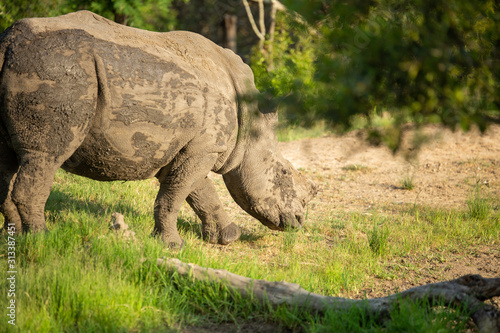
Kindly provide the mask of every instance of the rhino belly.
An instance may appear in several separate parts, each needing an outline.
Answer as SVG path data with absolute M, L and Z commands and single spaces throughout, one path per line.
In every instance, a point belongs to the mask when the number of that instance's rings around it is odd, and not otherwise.
M 105 181 L 122 180 L 138 180 L 151 178 L 155 176 L 159 170 L 170 163 L 185 144 L 182 140 L 173 140 L 169 142 L 158 142 L 149 136 L 141 132 L 135 132 L 130 135 L 130 144 L 134 149 L 131 151 L 126 151 L 112 145 L 106 138 L 106 134 L 95 132 L 91 132 L 87 137 L 84 142 L 67 161 L 63 164 L 62 168 L 69 172 L 97 180 Z

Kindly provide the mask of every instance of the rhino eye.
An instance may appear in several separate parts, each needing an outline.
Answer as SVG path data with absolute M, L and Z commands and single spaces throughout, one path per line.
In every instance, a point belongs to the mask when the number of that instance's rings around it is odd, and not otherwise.
M 286 169 L 283 169 L 282 171 L 283 175 L 288 175 L 289 173 L 290 172 Z

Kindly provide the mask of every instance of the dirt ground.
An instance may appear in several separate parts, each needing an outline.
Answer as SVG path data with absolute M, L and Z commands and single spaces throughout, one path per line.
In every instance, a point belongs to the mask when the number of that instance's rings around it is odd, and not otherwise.
M 382 213 L 397 205 L 414 204 L 432 207 L 465 209 L 467 200 L 477 185 L 490 197 L 497 198 L 500 206 L 500 126 L 492 126 L 484 135 L 475 130 L 465 133 L 460 131 L 454 132 L 430 126 L 423 132 L 434 139 L 418 151 L 417 158 L 410 160 L 404 158 L 404 152 L 394 155 L 388 148 L 369 146 L 356 131 L 340 137 L 332 136 L 280 143 L 281 153 L 297 168 L 314 180 L 319 187 L 319 194 L 310 204 L 310 209 L 325 209 L 329 207 L 345 211 L 357 211 L 365 214 Z M 372 287 L 341 296 L 353 298 L 380 297 L 420 285 L 454 279 L 467 274 L 479 274 L 485 277 L 500 277 L 500 234 L 499 240 L 492 245 L 471 250 L 465 248 L 463 253 L 457 253 L 443 261 L 438 257 L 425 259 L 401 258 L 392 265 L 403 267 L 414 264 L 418 269 L 405 272 L 393 280 L 373 278 Z M 264 332 L 289 331 L 270 323 L 250 323 L 239 326 L 232 324 L 223 327 L 219 325 L 205 328 L 197 327 L 191 332 L 225 331 L 230 332 Z M 401 182 L 408 178 L 415 187 L 411 190 L 404 190 Z M 500 298 L 494 298 L 493 303 L 500 308 Z
M 346 211 L 355 211 L 369 214 L 374 211 L 382 212 L 392 206 L 403 204 L 418 204 L 432 207 L 465 209 L 467 200 L 477 184 L 485 194 L 500 201 L 500 126 L 492 126 L 483 134 L 476 130 L 466 133 L 460 131 L 454 132 L 436 127 L 425 128 L 425 134 L 434 139 L 422 148 L 415 159 L 404 159 L 404 152 L 394 155 L 388 148 L 370 146 L 356 132 L 340 137 L 333 136 L 280 143 L 281 152 L 297 168 L 307 173 L 320 187 L 319 193 L 312 206 L 329 204 L 333 207 Z M 419 285 L 453 279 L 468 274 L 479 274 L 485 277 L 500 277 L 500 234 L 497 242 L 490 246 L 459 253 L 443 261 L 435 258 L 413 264 L 422 267 L 416 272 L 410 272 L 403 278 L 390 281 L 374 278 L 374 287 L 348 296 L 356 298 L 363 297 L 379 297 Z M 402 189 L 402 181 L 409 178 L 414 186 L 412 190 Z M 404 266 L 412 263 L 413 258 L 405 258 L 393 264 Z M 500 298 L 495 298 L 494 303 L 500 306 Z
M 500 126 L 493 126 L 482 136 L 477 130 L 467 133 L 444 130 L 434 127 L 425 129 L 425 133 L 435 139 L 420 150 L 416 159 L 407 161 L 401 154 L 394 155 L 387 148 L 370 146 L 355 132 L 342 137 L 331 136 L 292 142 L 280 143 L 281 152 L 296 168 L 303 169 L 312 174 L 334 179 L 333 186 L 321 188 L 322 196 L 330 197 L 335 206 L 349 211 L 354 210 L 362 211 L 389 203 L 414 203 L 439 207 L 463 207 L 473 185 L 478 184 L 486 186 L 490 192 L 500 198 Z M 412 177 L 415 188 L 411 191 L 402 191 L 400 181 L 407 177 Z M 355 178 L 350 177 L 353 173 L 345 172 L 357 168 L 367 171 L 355 173 Z

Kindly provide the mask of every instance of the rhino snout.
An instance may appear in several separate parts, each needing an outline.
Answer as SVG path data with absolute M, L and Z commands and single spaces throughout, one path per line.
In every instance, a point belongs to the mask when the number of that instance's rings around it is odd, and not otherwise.
M 301 214 L 297 214 L 293 216 L 282 214 L 281 216 L 280 214 L 280 219 L 279 230 L 282 231 L 288 229 L 297 229 L 302 227 L 304 223 L 304 216 Z

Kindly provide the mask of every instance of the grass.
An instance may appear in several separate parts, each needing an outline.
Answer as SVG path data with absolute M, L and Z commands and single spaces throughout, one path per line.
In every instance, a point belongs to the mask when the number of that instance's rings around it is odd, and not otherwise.
M 334 132 L 332 127 L 327 125 L 324 121 L 320 121 L 309 127 L 295 126 L 291 126 L 287 122 L 282 125 L 278 126 L 278 141 L 283 142 L 294 141 L 307 138 L 312 138 L 324 136 L 330 134 Z
M 493 207 L 491 203 L 492 200 L 485 196 L 482 192 L 481 187 L 476 185 L 474 191 L 470 196 L 466 203 L 467 204 L 468 212 L 469 216 L 474 219 L 485 220 L 489 218 L 493 210 Z
M 386 252 L 388 247 L 389 229 L 384 226 L 381 227 L 374 224 L 373 229 L 368 232 L 368 240 L 369 246 L 373 253 L 377 255 L 384 255 Z
M 463 310 L 453 311 L 443 310 L 427 313 L 421 310 L 427 305 L 426 302 L 419 302 L 413 303 L 402 301 L 397 308 L 395 307 L 391 313 L 392 319 L 386 323 L 385 327 L 381 327 L 380 323 L 375 321 L 374 318 L 366 316 L 363 312 L 353 308 L 347 315 L 336 312 L 329 312 L 318 322 L 312 323 L 312 331 L 319 332 L 432 332 L 449 333 L 467 331 L 467 322 L 459 318 L 467 313 Z
M 406 176 L 401 179 L 400 184 L 401 188 L 405 190 L 413 190 L 415 187 L 413 175 L 411 175 L 407 174 Z
M 405 304 L 391 312 L 392 321 L 383 326 L 354 309 L 348 314 L 328 313 L 323 316 L 311 315 L 297 309 L 270 308 L 242 298 L 219 285 L 203 285 L 158 268 L 154 259 L 164 256 L 176 257 L 186 262 L 221 269 L 252 278 L 297 283 L 307 290 L 326 295 L 355 296 L 372 287 L 375 278 L 388 281 L 398 278 L 413 278 L 418 284 L 418 270 L 438 253 L 444 257 L 482 246 L 497 246 L 500 229 L 500 213 L 486 196 L 473 193 L 467 210 L 438 210 L 414 205 L 401 207 L 395 215 L 347 213 L 342 211 L 310 211 L 306 227 L 297 231 L 275 232 L 269 230 L 238 210 L 226 192 L 220 180 L 215 180 L 223 201 L 244 231 L 241 240 L 226 247 L 207 244 L 201 240 L 199 222 L 187 206 L 183 207 L 178 219 L 179 229 L 187 244 L 182 251 L 171 251 L 149 236 L 153 226 L 153 203 L 159 185 L 155 181 L 101 183 L 75 176 L 59 170 L 46 209 L 49 233 L 16 237 L 16 290 L 17 324 L 14 328 L 4 318 L 0 322 L 0 331 L 25 332 L 150 332 L 176 332 L 187 326 L 209 323 L 260 321 L 274 322 L 283 327 L 300 328 L 308 332 L 401 332 L 466 332 L 463 311 L 434 310 L 428 313 L 423 304 Z M 122 213 L 131 230 L 136 232 L 137 243 L 126 243 L 109 230 L 110 215 L 116 211 Z M 0 267 L 7 267 L 7 236 L 0 237 Z M 8 290 L 8 284 L 5 276 L 0 276 L 0 290 Z M 0 308 L 6 309 L 8 298 L 1 297 Z M 484 202 L 489 204 L 486 215 L 483 208 Z

